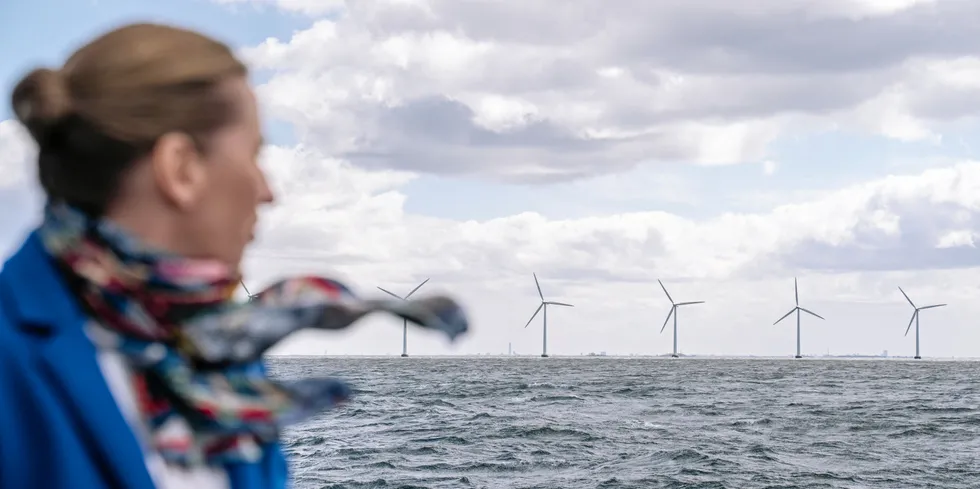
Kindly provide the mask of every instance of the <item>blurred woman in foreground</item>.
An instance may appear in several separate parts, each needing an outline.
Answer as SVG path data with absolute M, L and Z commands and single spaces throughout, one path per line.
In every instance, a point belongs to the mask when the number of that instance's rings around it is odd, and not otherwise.
M 38 143 L 39 180 L 48 199 L 42 223 L 0 271 L 0 487 L 7 489 L 129 488 L 261 489 L 286 487 L 288 469 L 278 441 L 281 427 L 345 400 L 350 390 L 334 379 L 311 379 L 287 385 L 268 379 L 260 362 L 262 352 L 291 331 L 305 327 L 344 328 L 364 314 L 386 306 L 356 299 L 337 282 L 314 277 L 286 280 L 261 293 L 255 305 L 230 303 L 244 248 L 253 238 L 258 206 L 272 202 L 274 197 L 256 160 L 263 143 L 254 95 L 247 81 L 246 68 L 224 44 L 189 30 L 140 23 L 111 31 L 81 48 L 58 70 L 38 69 L 25 76 L 11 94 L 15 114 Z M 466 330 L 466 320 L 451 301 L 445 300 L 410 317 L 454 336 Z

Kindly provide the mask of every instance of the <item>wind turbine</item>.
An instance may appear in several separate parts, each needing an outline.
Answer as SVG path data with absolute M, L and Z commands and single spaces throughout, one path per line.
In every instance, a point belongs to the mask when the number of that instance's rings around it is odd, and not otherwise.
M 430 280 L 427 278 L 418 285 L 407 294 L 403 297 L 397 295 L 379 286 L 378 289 L 394 297 L 399 299 L 406 300 L 414 294 L 418 290 Z M 403 349 L 401 357 L 408 357 L 407 348 L 407 319 L 403 319 Z
M 244 279 L 240 279 L 241 284 L 246 293 L 248 297 L 248 302 L 252 302 L 258 297 L 256 296 L 251 294 L 247 288 L 243 280 Z
M 901 287 L 898 287 L 900 291 L 909 303 L 914 309 L 913 313 L 904 336 L 907 336 L 914 320 L 916 328 L 915 338 L 916 342 L 915 353 L 914 359 L 921 359 L 920 352 L 919 317 L 919 312 L 922 310 L 946 306 L 946 304 L 939 304 L 917 307 L 911 300 Z
M 796 306 L 785 315 L 775 322 L 774 325 L 778 323 L 795 312 L 797 316 L 797 341 L 796 354 L 795 358 L 800 359 L 802 358 L 801 351 L 801 345 L 800 334 L 801 330 L 800 323 L 801 311 L 809 314 L 822 320 L 826 319 L 811 311 L 800 306 L 799 302 L 798 285 L 797 278 L 794 277 L 795 302 Z
M 671 356 L 674 358 L 678 358 L 677 339 L 677 311 L 678 307 L 682 306 L 698 304 L 703 304 L 705 301 L 698 301 L 675 303 L 667 291 L 662 282 L 658 278 L 658 283 L 660 284 L 672 306 L 670 310 L 663 326 L 662 325 L 661 333 L 664 331 L 672 315 L 674 319 L 673 330 L 673 352 Z
M 547 350 L 547 305 L 553 305 L 569 307 L 575 307 L 570 304 L 552 301 L 545 301 L 541 288 L 535 273 L 533 275 L 541 301 L 539 306 L 524 327 L 527 328 L 539 312 L 543 311 L 543 344 L 542 357 L 548 357 Z

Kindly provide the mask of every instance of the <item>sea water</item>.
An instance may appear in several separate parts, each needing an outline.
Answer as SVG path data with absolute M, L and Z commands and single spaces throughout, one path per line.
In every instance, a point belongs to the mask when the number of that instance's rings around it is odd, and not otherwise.
M 331 488 L 639 488 L 913 488 L 980 489 L 980 363 L 927 361 L 765 360 L 683 359 L 594 357 L 571 358 L 493 357 L 457 358 L 381 358 L 279 357 L 269 360 L 274 374 L 282 378 L 335 374 L 351 381 L 357 393 L 348 405 L 292 428 L 285 433 L 296 489 Z

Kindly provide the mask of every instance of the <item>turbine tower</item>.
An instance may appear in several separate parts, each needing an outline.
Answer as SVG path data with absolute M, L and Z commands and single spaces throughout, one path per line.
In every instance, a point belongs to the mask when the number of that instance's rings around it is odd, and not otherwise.
M 922 310 L 946 306 L 946 304 L 939 304 L 917 307 L 911 300 L 901 287 L 898 287 L 900 291 L 909 303 L 914 309 L 913 313 L 904 336 L 907 336 L 912 325 L 913 321 L 914 321 L 916 329 L 915 338 L 915 354 L 914 359 L 921 359 L 920 352 L 919 318 L 919 312 Z
M 398 299 L 406 300 L 430 280 L 427 278 L 423 281 L 403 297 L 397 295 L 379 286 L 378 289 Z M 408 357 L 407 348 L 407 319 L 403 319 L 403 348 L 401 357 Z
M 246 293 L 248 297 L 248 301 L 249 303 L 254 301 L 257 297 L 257 296 L 251 294 L 248 289 L 243 280 L 244 279 L 240 279 L 241 284 Z
M 682 306 L 698 304 L 703 304 L 705 301 L 698 301 L 675 303 L 662 282 L 663 281 L 658 280 L 659 285 L 660 284 L 672 306 L 665 321 L 660 333 L 663 333 L 672 315 L 674 319 L 673 328 L 673 352 L 671 356 L 674 358 L 678 358 L 677 337 L 677 311 L 678 307 Z
M 547 305 L 553 305 L 569 307 L 575 307 L 570 304 L 552 301 L 545 301 L 541 288 L 535 273 L 533 275 L 541 301 L 539 306 L 524 327 L 527 328 L 539 312 L 543 311 L 543 342 L 542 357 L 548 357 L 547 350 Z
M 800 306 L 799 304 L 798 283 L 797 278 L 794 277 L 795 307 L 774 323 L 775 325 L 796 311 L 797 321 L 797 330 L 796 353 L 795 358 L 800 359 L 802 358 L 801 351 L 801 325 L 800 327 L 801 319 L 801 311 L 809 314 L 822 320 L 824 320 L 824 318 L 813 312 Z

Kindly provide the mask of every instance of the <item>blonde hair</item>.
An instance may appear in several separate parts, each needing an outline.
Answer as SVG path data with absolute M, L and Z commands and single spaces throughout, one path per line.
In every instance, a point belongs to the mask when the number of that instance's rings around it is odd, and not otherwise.
M 59 70 L 38 68 L 25 76 L 14 88 L 11 99 L 14 113 L 39 145 L 38 161 L 40 181 L 49 198 L 64 201 L 96 214 L 103 213 L 116 194 L 122 177 L 137 160 L 150 152 L 158 139 L 167 133 L 180 132 L 188 135 L 203 148 L 208 135 L 233 120 L 237 114 L 234 102 L 219 90 L 219 85 L 228 78 L 247 75 L 247 69 L 225 44 L 190 30 L 155 24 L 134 24 L 115 29 L 95 39 L 75 52 Z

